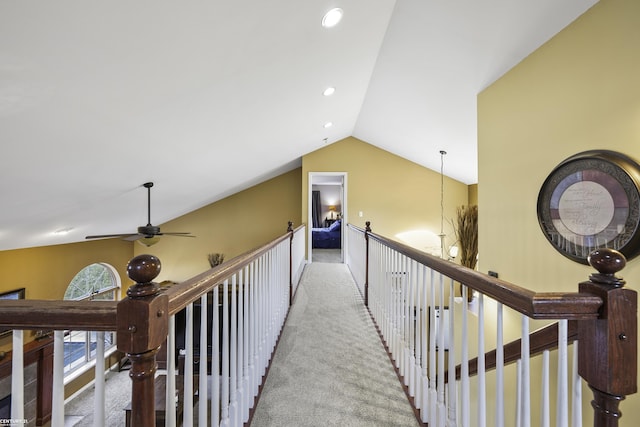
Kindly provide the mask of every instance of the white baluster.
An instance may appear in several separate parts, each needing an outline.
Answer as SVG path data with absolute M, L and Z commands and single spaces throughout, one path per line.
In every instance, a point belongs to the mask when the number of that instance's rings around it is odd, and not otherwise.
M 252 274 L 251 293 L 253 301 L 252 304 L 252 313 L 253 319 L 252 330 L 253 352 L 252 350 L 253 360 L 253 367 L 252 371 L 253 383 L 253 389 L 254 397 L 258 395 L 261 375 L 260 368 L 260 329 L 262 320 L 261 315 L 261 309 L 259 287 L 260 282 L 261 284 L 260 271 L 260 258 L 252 264 L 253 271 Z
M 549 350 L 544 350 L 542 357 L 542 373 L 541 396 L 541 404 L 540 427 L 550 427 L 550 415 L 549 388 Z
M 211 341 L 212 343 L 211 368 L 211 427 L 218 427 L 220 423 L 220 348 L 219 295 L 220 288 L 218 286 L 213 289 L 212 301 L 213 299 L 212 310 L 212 320 Z
M 193 348 L 193 303 L 191 303 L 186 306 L 185 337 L 185 348 L 186 352 L 184 365 L 183 392 L 183 426 L 190 427 L 193 425 L 193 365 L 194 361 Z
M 572 422 L 572 427 L 582 427 L 582 379 L 578 372 L 578 349 L 579 343 L 577 340 L 573 342 L 573 351 L 572 374 L 572 414 L 571 418 Z
M 24 355 L 23 357 L 24 334 L 22 330 L 13 330 L 12 374 L 11 377 L 11 418 L 14 420 L 23 420 L 24 418 Z M 21 427 L 25 424 L 21 422 L 16 422 L 11 424 L 14 427 Z
M 250 352 L 250 316 L 249 293 L 249 266 L 246 266 L 244 270 L 244 285 L 243 289 L 244 301 L 243 305 L 244 309 L 243 314 L 244 318 L 243 323 L 244 330 L 243 339 L 243 378 L 244 402 L 245 404 L 243 422 L 248 422 L 249 415 L 252 404 L 252 396 L 250 386 L 250 370 L 249 366 Z
M 94 426 L 99 427 L 103 427 L 105 424 L 105 362 L 104 364 L 105 356 L 104 357 L 105 349 L 104 342 L 105 334 L 103 330 L 96 333 L 95 377 L 94 406 Z
M 52 427 L 64 427 L 64 331 L 60 330 L 54 332 L 53 374 L 52 397 L 52 414 L 51 423 Z
M 409 334 L 412 315 L 410 312 L 410 302 L 411 298 L 410 293 L 410 282 L 411 280 L 407 266 L 407 257 L 403 255 L 401 257 L 401 271 L 403 295 L 402 301 L 402 332 L 401 336 L 402 354 L 402 368 L 401 373 L 404 379 L 404 385 L 409 387 L 409 374 L 408 372 L 410 364 L 410 339 Z
M 412 361 L 414 367 L 412 371 L 412 378 L 411 385 L 414 390 L 414 400 L 416 409 L 420 410 L 422 407 L 421 378 L 422 356 L 422 326 L 421 322 L 422 310 L 421 302 L 422 286 L 421 280 L 422 274 L 422 270 L 418 262 L 413 262 L 414 291 L 413 295 L 414 299 L 413 317 L 414 332 L 411 334 L 414 341 L 414 353 Z
M 175 343 L 175 316 L 170 316 L 169 320 L 167 342 L 166 369 L 166 380 L 165 413 L 166 411 L 165 424 L 168 427 L 175 427 L 177 423 L 176 404 L 176 380 L 175 357 L 176 346 Z
M 496 427 L 504 427 L 504 415 L 504 402 L 505 398 L 504 393 L 504 349 L 503 326 L 503 303 L 497 303 L 496 346 Z
M 486 377 L 485 360 L 484 356 L 485 352 L 485 347 L 484 343 L 485 339 L 484 302 L 484 295 L 480 293 L 478 295 L 478 352 L 478 389 L 477 393 L 478 397 L 478 427 L 486 427 L 486 417 L 487 413 L 486 408 Z
M 522 399 L 522 363 L 520 358 L 516 363 L 516 423 L 516 427 L 522 427 L 522 404 L 523 406 Z
M 453 278 L 449 282 L 449 304 L 448 331 L 448 371 L 449 375 L 448 382 L 448 426 L 455 427 L 457 424 L 456 404 L 457 396 L 457 382 L 455 376 L 456 369 L 455 350 L 455 341 L 454 337 L 455 331 L 454 319 L 455 315 L 455 288 Z
M 198 418 L 198 425 L 206 425 L 208 408 L 206 403 L 208 400 L 208 387 L 207 364 L 208 356 L 207 352 L 208 346 L 208 335 L 207 331 L 208 319 L 208 294 L 206 293 L 201 296 L 200 303 L 201 308 L 200 315 L 200 336 L 199 340 L 200 344 L 199 359 L 199 373 L 198 396 L 199 403 Z
M 522 328 L 521 332 L 522 336 L 521 341 L 521 353 L 522 357 L 521 362 L 521 371 L 522 369 L 521 380 L 522 411 L 521 414 L 522 418 L 521 425 L 523 427 L 530 427 L 530 356 L 529 333 L 529 318 L 522 314 Z
M 460 414 L 462 419 L 460 421 L 463 427 L 469 427 L 469 417 L 471 409 L 470 393 L 469 388 L 469 301 L 467 297 L 469 290 L 466 286 L 462 286 L 462 341 L 460 349 L 461 364 L 460 369 L 460 383 L 461 403 Z
M 428 299 L 430 282 L 427 282 L 427 267 L 422 266 L 422 307 L 420 324 L 422 325 L 421 342 L 421 365 L 422 369 L 421 374 L 421 398 L 422 402 L 421 407 L 420 418 L 423 423 L 427 422 L 429 418 L 429 386 L 427 373 L 429 352 L 427 350 L 429 344 L 428 339 L 430 331 L 426 326 L 427 325 L 429 308 Z
M 470 396 L 469 363 L 469 357 L 468 342 L 469 338 L 468 333 L 468 294 L 470 290 L 466 286 L 462 286 L 462 309 L 461 354 L 461 423 L 463 427 L 467 427 L 470 426 Z
M 229 284 L 227 279 L 223 283 L 222 306 L 223 310 L 222 329 L 222 351 L 221 388 L 221 419 L 220 426 L 229 426 L 229 327 Z
M 437 390 L 436 379 L 437 375 L 436 362 L 436 341 L 435 292 L 435 284 L 434 277 L 435 273 L 432 269 L 430 273 L 431 279 L 429 290 L 430 291 L 429 308 L 429 315 L 430 319 L 429 324 L 429 403 L 429 424 L 435 426 L 436 426 L 438 421 L 437 412 Z
M 230 375 L 229 379 L 230 387 L 230 426 L 238 426 L 238 413 L 237 390 L 237 383 L 238 379 L 237 370 L 237 343 L 237 317 L 238 313 L 237 308 L 237 278 L 235 274 L 232 276 L 231 297 L 231 304 L 230 357 Z
M 437 322 L 437 326 L 438 330 L 437 334 L 438 342 L 437 353 L 438 359 L 437 368 L 438 372 L 437 377 L 438 417 L 438 426 L 446 426 L 446 421 L 445 392 L 445 384 L 444 380 L 445 376 L 445 345 L 444 298 L 444 276 L 439 273 L 439 316 Z
M 568 342 L 568 320 L 560 320 L 558 323 L 558 362 L 557 385 L 556 426 L 561 427 L 568 427 Z

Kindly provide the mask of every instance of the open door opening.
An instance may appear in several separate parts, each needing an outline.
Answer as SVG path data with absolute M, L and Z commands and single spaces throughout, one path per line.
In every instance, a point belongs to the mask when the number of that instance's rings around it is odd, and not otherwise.
M 343 263 L 346 244 L 345 238 L 346 198 L 346 172 L 309 172 L 309 192 L 308 196 L 309 204 L 308 210 L 309 214 L 308 222 L 311 226 L 309 230 L 308 246 L 309 261 L 317 262 Z

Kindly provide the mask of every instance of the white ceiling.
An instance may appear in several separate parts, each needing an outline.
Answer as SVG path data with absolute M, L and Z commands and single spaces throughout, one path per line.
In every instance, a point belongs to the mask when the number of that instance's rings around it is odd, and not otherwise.
M 476 94 L 594 4 L 596 0 L 427 0 L 235 1 L 126 1 L 94 2 L 65 0 L 53 2 L 10 1 L 0 2 L 0 232 L 0 250 L 81 241 L 85 235 L 129 232 L 146 223 L 146 191 L 140 184 L 152 180 L 152 222 L 157 225 L 300 165 L 300 156 L 351 135 L 433 169 L 440 170 L 440 150 L 447 150 L 445 174 L 466 183 L 477 183 Z M 334 29 L 323 29 L 319 22 L 326 11 L 337 5 L 345 10 L 344 20 Z M 327 86 L 337 87 L 332 97 L 321 96 Z M 72 229 L 68 234 L 53 234 L 61 229 Z M 326 130 L 323 125 L 330 120 L 334 125 Z

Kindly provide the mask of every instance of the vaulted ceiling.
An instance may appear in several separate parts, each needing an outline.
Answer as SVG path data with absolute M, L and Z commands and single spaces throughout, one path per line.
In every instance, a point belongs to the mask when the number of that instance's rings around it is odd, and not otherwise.
M 85 235 L 131 231 L 146 223 L 146 193 L 141 183 L 155 181 L 152 197 L 152 223 L 159 224 L 298 166 L 303 155 L 351 135 L 432 169 L 440 170 L 440 150 L 447 150 L 446 174 L 467 184 L 477 183 L 476 95 L 495 80 L 593 5 L 596 0 L 385 0 L 255 1 L 124 1 L 94 2 L 62 0 L 54 2 L 8 1 L 0 3 L 0 250 L 81 241 Z M 342 7 L 345 16 L 335 28 L 322 28 L 321 17 L 333 7 Z M 336 88 L 332 96 L 322 96 L 327 86 Z

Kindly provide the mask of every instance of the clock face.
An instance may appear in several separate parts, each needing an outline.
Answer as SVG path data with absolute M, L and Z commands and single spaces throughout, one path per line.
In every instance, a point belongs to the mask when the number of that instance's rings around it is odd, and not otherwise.
M 554 248 L 572 260 L 586 264 L 588 255 L 593 251 L 600 248 L 612 248 L 620 251 L 629 259 L 638 254 L 640 243 L 640 194 L 637 180 L 640 176 L 640 166 L 626 156 L 610 151 L 597 150 L 581 153 L 567 159 L 555 168 L 544 182 L 538 197 L 538 219 L 543 232 Z

